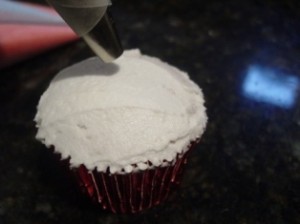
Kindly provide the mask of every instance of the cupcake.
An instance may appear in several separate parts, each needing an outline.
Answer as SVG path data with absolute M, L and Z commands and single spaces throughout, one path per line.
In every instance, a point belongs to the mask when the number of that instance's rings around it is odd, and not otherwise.
M 125 51 L 122 56 L 113 63 L 105 64 L 95 57 L 80 62 L 61 71 L 52 81 L 49 87 L 41 97 L 35 118 L 36 125 L 38 129 L 36 138 L 49 148 L 53 147 L 55 152 L 60 154 L 62 160 L 68 160 L 70 172 L 74 173 L 81 188 L 90 198 L 104 208 L 116 213 L 134 213 L 159 204 L 165 200 L 171 191 L 179 182 L 188 152 L 199 140 L 204 131 L 207 122 L 202 91 L 195 83 L 190 80 L 187 74 L 170 65 L 155 58 L 143 55 L 137 50 Z

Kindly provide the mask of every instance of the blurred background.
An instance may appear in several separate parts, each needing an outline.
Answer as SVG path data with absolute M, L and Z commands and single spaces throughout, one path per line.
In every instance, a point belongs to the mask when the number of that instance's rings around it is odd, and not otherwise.
M 25 31 L 9 42 L 11 48 L 0 44 L 0 63 L 11 59 L 0 71 L 0 205 L 0 223 L 175 223 L 230 223 L 249 224 L 300 223 L 300 116 L 299 93 L 300 65 L 300 0 L 291 0 L 239 1 L 235 0 L 221 1 L 162 0 L 144 1 L 139 0 L 123 1 L 113 0 L 112 12 L 124 49 L 139 48 L 145 54 L 157 57 L 187 72 L 194 81 L 203 89 L 209 120 L 207 129 L 199 145 L 190 155 L 181 185 L 165 204 L 136 215 L 114 215 L 90 204 L 73 189 L 43 146 L 35 140 L 36 129 L 33 120 L 39 98 L 57 72 L 66 67 L 94 55 L 82 40 L 64 30 L 58 39 L 57 29 L 51 31 L 52 44 L 37 45 L 36 43 L 50 43 L 44 39 L 45 33 L 36 41 L 41 28 Z M 29 52 L 19 58 L 19 50 L 29 46 Z M 7 34 L 0 23 L 0 36 L 7 40 Z M 25 2 L 46 5 L 45 1 L 37 0 Z

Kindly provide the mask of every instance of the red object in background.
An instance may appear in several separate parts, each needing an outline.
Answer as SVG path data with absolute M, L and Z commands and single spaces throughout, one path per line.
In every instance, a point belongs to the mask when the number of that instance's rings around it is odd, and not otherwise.
M 0 68 L 7 66 L 45 51 L 70 41 L 78 39 L 78 36 L 69 28 L 52 8 L 33 4 L 20 3 L 11 1 L 3 0 L 5 1 L 0 2 Z

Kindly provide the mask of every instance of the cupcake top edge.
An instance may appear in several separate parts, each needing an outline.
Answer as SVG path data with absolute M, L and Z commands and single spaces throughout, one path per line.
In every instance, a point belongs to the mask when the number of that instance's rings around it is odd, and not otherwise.
M 36 138 L 47 146 L 54 146 L 56 152 L 60 153 L 63 158 L 70 158 L 71 167 L 77 167 L 83 163 L 88 169 L 96 169 L 104 172 L 109 168 L 111 173 L 127 173 L 167 164 L 175 160 L 177 155 L 185 152 L 191 142 L 201 137 L 206 126 L 207 118 L 202 90 L 190 79 L 186 73 L 156 58 L 144 55 L 137 49 L 125 51 L 123 55 L 113 63 L 105 64 L 95 57 L 84 60 L 63 70 L 57 74 L 41 97 L 38 105 L 35 120 L 38 130 Z

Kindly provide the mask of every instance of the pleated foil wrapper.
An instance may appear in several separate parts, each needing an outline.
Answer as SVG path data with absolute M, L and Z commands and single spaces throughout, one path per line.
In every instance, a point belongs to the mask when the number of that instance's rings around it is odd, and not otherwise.
M 65 165 L 72 176 L 75 177 L 75 182 L 79 187 L 81 191 L 95 203 L 101 206 L 102 209 L 121 214 L 128 214 L 137 213 L 160 204 L 166 200 L 170 194 L 179 184 L 183 173 L 184 167 L 187 162 L 187 157 L 192 148 L 196 145 L 197 141 L 190 144 L 189 150 L 182 154 L 178 154 L 175 160 L 161 167 L 152 167 L 148 169 L 129 173 L 115 174 L 110 173 L 109 169 L 105 172 L 100 172 L 95 169 L 91 170 L 87 169 L 84 164 L 83 164 L 78 167 L 70 167 L 69 160 L 61 160 L 61 163 Z
M 187 163 L 187 156 L 196 143 L 192 143 L 190 146 L 188 151 L 182 154 L 178 154 L 175 161 L 169 163 L 169 165 L 162 167 L 155 167 L 151 169 L 124 174 L 112 174 L 108 172 L 99 172 L 96 170 L 90 171 L 83 165 L 77 168 L 72 168 L 80 187 L 84 194 L 88 195 L 94 202 L 98 203 L 104 210 L 108 210 L 114 213 L 136 213 L 160 204 L 166 200 L 171 192 L 179 185 L 183 172 L 185 164 Z

